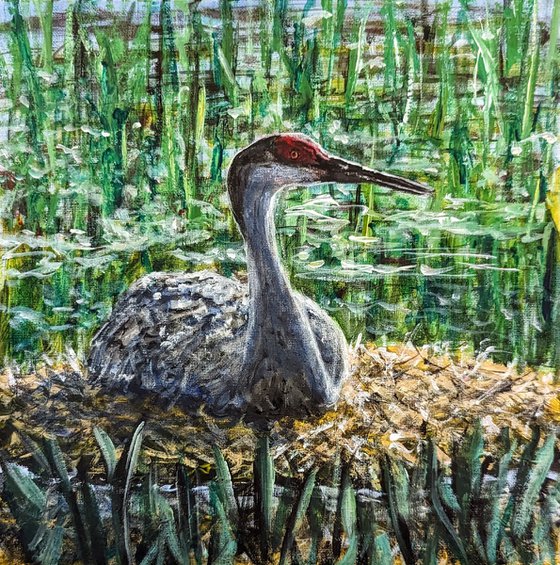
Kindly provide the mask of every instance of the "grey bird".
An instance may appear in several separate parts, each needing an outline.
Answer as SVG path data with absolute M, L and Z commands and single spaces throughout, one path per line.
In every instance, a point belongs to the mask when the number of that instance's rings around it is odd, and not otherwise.
M 227 185 L 232 211 L 246 245 L 248 285 L 209 271 L 186 273 L 152 273 L 135 282 L 118 301 L 109 319 L 93 339 L 88 365 L 93 384 L 134 397 L 140 394 L 168 404 L 177 404 L 189 411 L 198 411 L 202 406 L 207 414 L 218 417 L 240 417 L 253 422 L 271 422 L 285 416 L 302 418 L 323 413 L 336 403 L 344 380 L 349 372 L 347 342 L 340 328 L 315 302 L 293 290 L 282 267 L 275 237 L 274 213 L 278 195 L 288 187 L 324 183 L 371 183 L 408 193 L 428 196 L 433 189 L 421 183 L 368 168 L 332 155 L 308 137 L 300 134 L 279 134 L 258 139 L 235 156 L 229 169 Z

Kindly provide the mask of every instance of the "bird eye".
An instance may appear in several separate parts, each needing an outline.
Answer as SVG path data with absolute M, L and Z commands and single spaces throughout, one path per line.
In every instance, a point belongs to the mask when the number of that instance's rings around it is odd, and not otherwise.
M 292 150 L 290 153 L 290 158 L 295 160 L 296 159 L 299 157 L 299 152 L 295 150 Z

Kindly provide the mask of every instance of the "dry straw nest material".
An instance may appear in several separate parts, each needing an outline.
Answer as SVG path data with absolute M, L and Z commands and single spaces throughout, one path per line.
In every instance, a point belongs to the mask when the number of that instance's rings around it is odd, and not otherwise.
M 504 426 L 515 436 L 529 439 L 532 425 L 554 430 L 560 422 L 560 388 L 552 370 L 520 370 L 514 365 L 506 366 L 493 363 L 485 353 L 475 357 L 457 357 L 440 348 L 402 345 L 390 347 L 359 346 L 353 353 L 353 372 L 345 385 L 338 406 L 320 418 L 307 421 L 281 420 L 270 430 L 273 452 L 278 461 L 290 461 L 291 466 L 302 470 L 342 455 L 364 463 L 386 452 L 413 463 L 419 445 L 429 438 L 435 438 L 443 455 L 473 422 L 480 421 L 490 446 Z M 0 378 L 0 438 L 2 445 L 15 455 L 23 455 L 26 447 L 17 441 L 18 429 L 30 435 L 55 434 L 67 453 L 76 458 L 85 452 L 98 452 L 93 435 L 94 425 L 104 429 L 117 443 L 129 438 L 140 421 L 146 421 L 144 448 L 144 456 L 170 462 L 179 460 L 191 466 L 212 466 L 214 444 L 222 448 L 235 473 L 251 470 L 256 432 L 242 423 L 211 419 L 202 413 L 195 416 L 186 414 L 177 409 L 157 406 L 152 400 L 134 404 L 126 397 L 107 396 L 89 387 L 79 364 L 75 360 L 68 366 L 45 366 L 29 375 L 7 370 Z

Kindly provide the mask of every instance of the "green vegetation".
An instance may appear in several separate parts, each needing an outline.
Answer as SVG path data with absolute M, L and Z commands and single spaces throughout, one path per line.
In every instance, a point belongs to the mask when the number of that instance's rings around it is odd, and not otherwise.
M 450 463 L 441 464 L 436 443 L 430 440 L 419 451 L 416 464 L 405 463 L 388 455 L 380 460 L 362 455 L 358 461 L 337 457 L 332 463 L 299 470 L 295 453 L 285 452 L 282 463 L 273 460 L 269 437 L 257 437 L 252 475 L 233 475 L 221 451 L 215 446 L 213 469 L 190 468 L 188 458 L 173 465 L 142 456 L 143 423 L 126 444 L 117 449 L 103 430 L 95 429 L 99 452 L 84 454 L 71 475 L 57 442 L 51 439 L 34 440 L 19 431 L 18 437 L 32 455 L 24 467 L 3 455 L 0 462 L 5 479 L 1 496 L 16 521 L 11 530 L 17 537 L 27 560 L 39 563 L 140 563 L 282 563 L 392 564 L 397 554 L 406 565 L 421 563 L 521 563 L 529 565 L 557 562 L 557 512 L 560 502 L 560 489 L 550 470 L 555 453 L 555 434 L 542 438 L 537 427 L 525 446 L 518 446 L 504 429 L 492 456 L 477 425 L 454 444 Z
M 329 310 L 351 340 L 451 342 L 451 348 L 484 349 L 500 361 L 549 365 L 560 371 L 560 281 L 559 58 L 560 0 L 554 0 L 550 17 L 541 14 L 538 0 L 514 0 L 482 8 L 469 0 L 437 2 L 431 11 L 392 1 L 321 0 L 294 11 L 287 0 L 260 0 L 248 8 L 223 0 L 212 9 L 187 1 L 125 2 L 121 11 L 99 9 L 94 0 L 70 0 L 65 13 L 54 13 L 54 1 L 7 0 L 0 33 L 0 355 L 5 362 L 62 357 L 70 347 L 82 357 L 117 296 L 147 271 L 213 268 L 227 275 L 245 269 L 242 245 L 224 197 L 224 175 L 235 151 L 266 132 L 303 131 L 343 156 L 431 183 L 437 194 L 429 201 L 393 194 L 371 186 L 324 186 L 289 192 L 278 213 L 278 236 L 293 284 Z M 142 424 L 125 445 L 115 446 L 105 431 L 94 429 L 98 450 L 71 462 L 55 439 L 32 438 L 3 423 L 2 430 L 24 446 L 25 458 L 0 452 L 3 506 L 13 519 L 1 522 L 17 539 L 26 560 L 41 563 L 229 563 L 239 558 L 256 563 L 393 563 L 397 554 L 403 563 L 543 563 L 556 563 L 560 493 L 552 466 L 557 453 L 554 434 L 542 438 L 538 428 L 523 446 L 503 431 L 498 445 L 489 446 L 476 426 L 444 454 L 436 439 L 421 443 L 414 463 L 370 455 L 352 461 L 341 455 L 329 464 L 299 469 L 296 454 L 285 462 L 274 457 L 271 437 L 256 437 L 251 473 L 235 474 L 216 446 L 213 469 L 199 468 L 187 457 L 175 464 L 153 460 L 144 453 Z
M 448 2 L 438 2 L 431 13 L 405 8 L 393 0 L 350 4 L 343 0 L 323 0 L 320 7 L 311 2 L 295 13 L 285 1 L 262 0 L 250 9 L 222 0 L 214 12 L 184 1 L 130 2 L 120 11 L 99 12 L 94 1 L 72 0 L 64 14 L 53 14 L 53 2 L 9 1 L 0 33 L 0 132 L 0 201 L 2 264 L 0 275 L 0 352 L 3 358 L 32 359 L 44 353 L 55 358 L 70 346 L 82 355 L 116 297 L 134 280 L 148 271 L 211 267 L 227 274 L 243 269 L 242 247 L 224 197 L 224 173 L 235 151 L 266 132 L 294 130 L 308 133 L 339 154 L 425 180 L 438 191 L 430 202 L 386 193 L 375 187 L 321 187 L 291 192 L 278 217 L 279 237 L 294 284 L 329 309 L 349 337 L 399 342 L 411 335 L 415 342 L 447 341 L 473 349 L 494 348 L 497 359 L 560 366 L 560 289 L 558 152 L 558 40 L 559 2 L 555 0 L 551 19 L 539 15 L 539 2 L 515 0 L 487 9 L 463 0 L 457 13 Z

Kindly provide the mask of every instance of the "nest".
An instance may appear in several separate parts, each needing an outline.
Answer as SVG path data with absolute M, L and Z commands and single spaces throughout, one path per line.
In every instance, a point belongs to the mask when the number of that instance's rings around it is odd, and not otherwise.
M 299 470 L 342 456 L 364 463 L 385 453 L 413 463 L 420 445 L 430 438 L 435 438 L 443 458 L 452 444 L 475 422 L 481 422 L 489 448 L 504 426 L 521 439 L 529 438 L 534 425 L 553 430 L 560 422 L 560 388 L 551 369 L 519 371 L 514 365 L 506 366 L 493 363 L 485 354 L 474 358 L 462 358 L 432 347 L 417 348 L 410 345 L 388 347 L 361 346 L 352 352 L 353 373 L 345 384 L 337 406 L 322 417 L 306 421 L 280 420 L 270 431 L 272 451 L 277 462 Z M 127 397 L 108 396 L 90 388 L 79 365 L 74 361 L 71 365 L 55 366 L 47 364 L 29 375 L 7 370 L 0 378 L 0 444 L 14 456 L 24 456 L 30 448 L 19 440 L 22 432 L 35 438 L 43 434 L 56 435 L 64 450 L 74 460 L 84 453 L 99 453 L 93 434 L 94 425 L 104 429 L 117 445 L 130 437 L 139 422 L 145 421 L 144 458 L 170 462 L 180 461 L 190 466 L 200 468 L 213 465 L 213 445 L 221 447 L 235 474 L 249 474 L 252 467 L 257 432 L 243 423 L 213 419 L 202 413 L 186 414 L 177 408 L 164 409 L 151 401 L 133 402 Z

